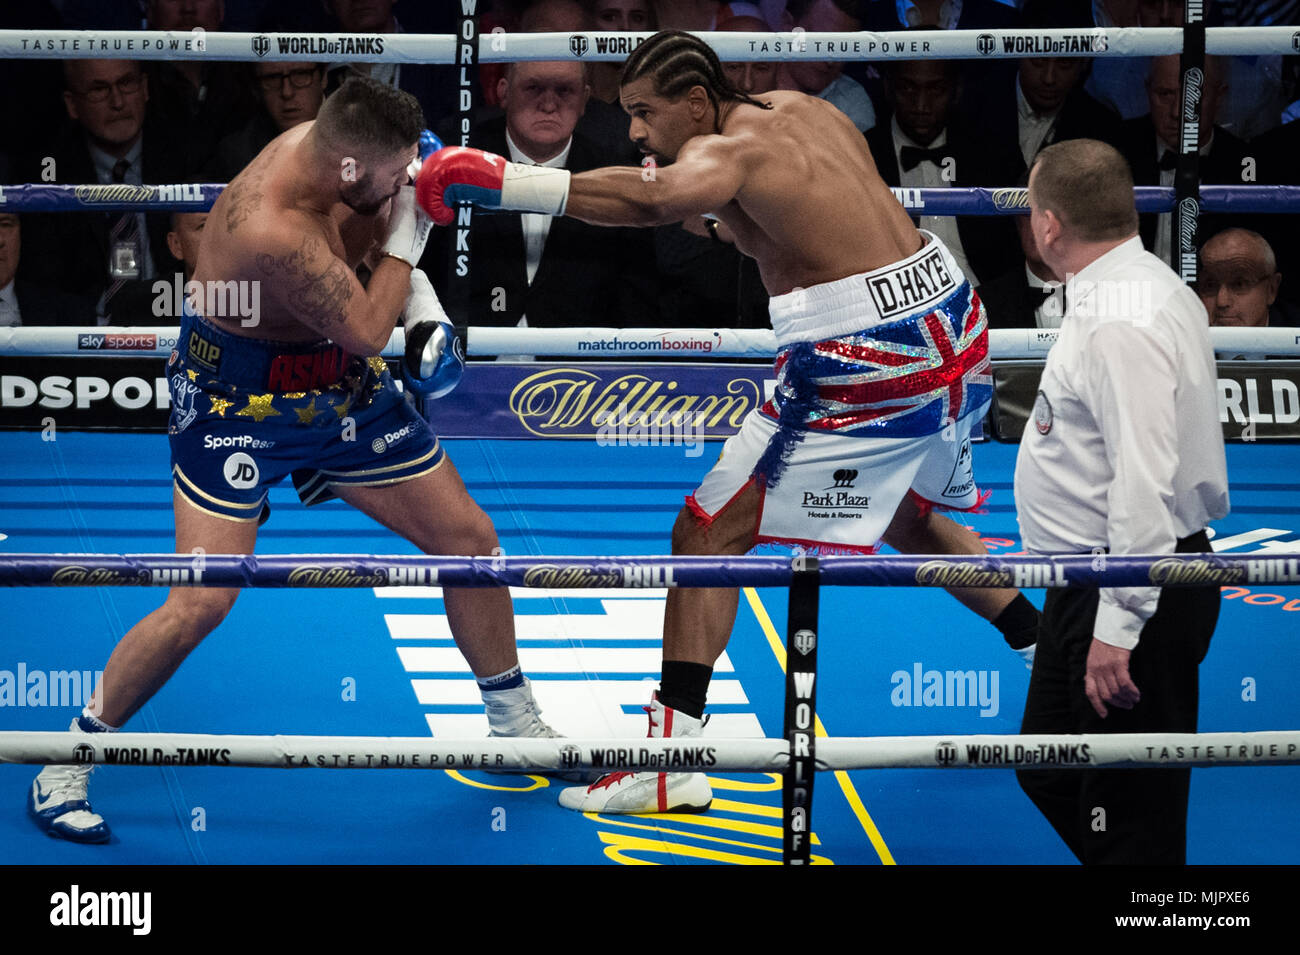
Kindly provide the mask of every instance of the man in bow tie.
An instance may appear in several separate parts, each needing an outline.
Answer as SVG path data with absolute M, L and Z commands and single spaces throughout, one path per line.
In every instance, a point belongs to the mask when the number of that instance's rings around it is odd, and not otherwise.
M 882 178 L 890 186 L 929 188 L 1012 185 L 1025 168 L 1014 140 L 977 136 L 963 119 L 957 105 L 961 93 L 960 62 L 948 60 L 919 60 L 884 64 L 886 92 L 890 114 L 865 136 Z M 922 216 L 914 220 L 919 226 L 940 236 L 965 272 L 977 284 L 1010 271 L 1018 264 L 1018 245 L 1012 224 L 1004 217 Z
M 1180 57 L 1176 54 L 1152 58 L 1146 81 L 1149 114 L 1123 122 L 1120 136 L 1121 150 L 1133 173 L 1135 184 L 1141 186 L 1173 186 L 1180 148 L 1182 115 Z M 1199 137 L 1199 180 L 1201 184 L 1246 185 L 1243 175 L 1250 168 L 1242 163 L 1248 152 L 1246 144 L 1216 122 L 1219 106 L 1227 91 L 1224 62 L 1220 56 L 1205 56 L 1203 87 L 1201 91 Z M 1139 231 L 1145 247 L 1166 263 L 1171 263 L 1171 250 L 1174 245 L 1172 213 L 1140 215 Z M 1229 225 L 1251 224 L 1238 215 L 1229 220 L 1221 216 L 1201 216 L 1199 224 L 1197 244 Z

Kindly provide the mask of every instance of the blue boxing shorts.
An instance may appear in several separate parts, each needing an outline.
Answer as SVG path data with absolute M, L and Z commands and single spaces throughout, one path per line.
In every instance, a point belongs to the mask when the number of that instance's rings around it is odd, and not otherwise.
M 377 486 L 400 483 L 437 469 L 446 457 L 429 425 L 403 398 L 381 358 L 353 356 L 332 342 L 276 342 L 231 335 L 186 309 L 177 346 L 167 363 L 171 406 L 169 425 L 172 472 L 176 488 L 198 510 L 234 521 L 264 521 L 269 488 L 291 475 L 301 500 L 308 506 L 333 498 L 336 486 Z
M 920 509 L 977 510 L 988 496 L 978 491 L 972 467 L 971 438 L 991 403 L 992 387 L 986 320 L 979 300 L 948 250 L 931 233 L 921 232 L 926 242 L 915 254 L 884 268 L 773 297 L 768 305 L 777 340 L 776 387 L 772 400 L 750 412 L 687 504 L 699 523 L 707 526 L 752 483 L 759 490 L 757 544 L 794 544 L 821 553 L 873 553 L 903 498 L 910 498 Z

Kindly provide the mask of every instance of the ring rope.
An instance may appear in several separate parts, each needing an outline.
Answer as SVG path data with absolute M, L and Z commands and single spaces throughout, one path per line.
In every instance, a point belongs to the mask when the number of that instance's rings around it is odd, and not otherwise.
M 594 556 L 478 557 L 330 554 L 264 556 L 213 554 L 56 554 L 16 553 L 0 555 L 0 586 L 134 586 L 254 588 L 368 588 L 406 586 L 577 588 L 785 587 L 812 561 L 804 556 L 654 556 L 627 558 Z M 1217 555 L 1211 554 L 1021 556 L 968 558 L 889 555 L 818 557 L 821 585 L 1006 588 L 1121 587 L 1197 587 L 1265 583 L 1278 586 L 1300 584 L 1300 556 Z
M 1090 28 L 1061 30 L 1017 29 L 885 32 L 815 32 L 739 33 L 698 32 L 723 61 L 855 61 L 916 59 L 921 56 L 960 59 L 1016 59 L 1029 56 L 1147 57 L 1183 52 L 1183 28 Z M 62 59 L 129 58 L 141 60 L 332 61 L 455 65 L 458 37 L 450 34 L 375 34 L 209 32 L 199 31 L 156 31 L 0 30 L 0 59 Z M 501 31 L 478 37 L 480 62 L 502 62 L 530 60 L 622 61 L 650 32 L 509 33 Z M 1291 55 L 1298 51 L 1300 31 L 1288 26 L 1206 28 L 1206 53 L 1225 55 Z
M 629 771 L 654 770 L 733 772 L 782 772 L 791 765 L 791 742 L 785 739 L 696 738 L 692 739 L 551 739 L 396 737 L 267 736 L 157 733 L 86 734 L 62 732 L 4 731 L 0 733 L 0 764 L 202 765 L 257 768 L 392 769 L 488 769 L 527 773 L 584 769 Z M 1300 764 L 1300 730 L 1179 734 L 1157 733 L 1057 735 L 999 735 L 820 738 L 816 745 L 817 771 L 877 769 L 966 769 L 1196 767 Z
M 769 362 L 777 352 L 775 333 L 771 329 L 701 328 L 670 329 L 591 327 L 549 328 L 471 327 L 465 330 L 466 354 L 476 357 L 528 354 L 545 354 L 580 359 L 594 356 L 636 359 L 651 357 L 745 358 Z M 60 357 L 86 357 L 89 342 L 110 343 L 93 349 L 95 357 L 167 357 L 178 341 L 179 328 L 161 326 L 88 326 L 82 327 L 22 326 L 0 328 L 0 355 Z M 1300 329 L 1288 327 L 1212 327 L 1207 330 L 1212 348 L 1218 353 L 1300 356 Z M 1043 359 L 1059 336 L 1059 329 L 989 329 L 989 351 L 991 359 Z M 397 328 L 380 355 L 395 358 L 404 354 L 404 330 Z

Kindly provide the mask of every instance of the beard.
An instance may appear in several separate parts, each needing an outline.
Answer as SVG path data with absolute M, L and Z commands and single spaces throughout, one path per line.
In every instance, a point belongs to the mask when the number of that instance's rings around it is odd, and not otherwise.
M 376 196 L 372 190 L 369 179 L 354 183 L 346 187 L 340 188 L 339 197 L 342 202 L 359 215 L 372 216 L 377 214 L 388 200 L 388 196 Z

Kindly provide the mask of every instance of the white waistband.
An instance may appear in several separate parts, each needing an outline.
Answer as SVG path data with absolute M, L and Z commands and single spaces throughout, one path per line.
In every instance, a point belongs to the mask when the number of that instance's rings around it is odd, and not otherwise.
M 931 233 L 920 230 L 927 241 L 917 252 L 892 265 L 773 297 L 769 300 L 769 313 L 779 348 L 801 341 L 823 341 L 930 312 L 960 287 L 965 278 L 953 257 L 941 241 Z

